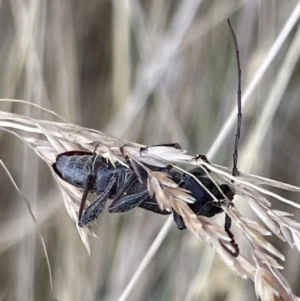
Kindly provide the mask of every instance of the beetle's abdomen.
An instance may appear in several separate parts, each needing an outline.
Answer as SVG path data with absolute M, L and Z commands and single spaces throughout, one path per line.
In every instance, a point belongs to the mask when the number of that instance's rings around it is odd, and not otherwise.
M 91 169 L 91 165 L 92 155 L 82 155 L 80 156 L 76 155 L 70 156 L 62 154 L 57 156 L 56 163 L 53 164 L 53 168 L 62 179 L 75 186 L 83 189 L 87 178 L 90 173 Z

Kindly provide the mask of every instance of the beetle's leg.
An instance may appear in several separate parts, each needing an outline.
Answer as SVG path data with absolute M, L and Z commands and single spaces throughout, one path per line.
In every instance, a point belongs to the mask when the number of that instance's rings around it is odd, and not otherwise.
M 171 214 L 171 211 L 167 210 L 161 210 L 155 198 L 151 198 L 148 194 L 148 199 L 144 200 L 141 204 L 138 205 L 139 207 L 144 209 L 158 214 L 165 215 Z
M 135 207 L 137 207 L 137 206 L 141 208 L 158 214 L 165 215 L 171 214 L 171 211 L 161 209 L 155 199 L 153 201 L 149 195 L 148 191 L 144 190 L 146 191 L 144 191 L 140 193 L 128 195 L 118 200 L 116 203 L 114 202 L 110 205 L 109 210 L 112 213 L 122 212 L 126 212 L 131 210 Z
M 93 185 L 95 180 L 95 172 L 94 167 L 96 156 L 96 150 L 98 146 L 98 143 L 94 150 L 93 155 L 91 159 L 91 165 L 90 167 L 91 171 L 87 178 L 84 190 L 81 201 L 79 210 L 78 219 L 80 222 L 82 215 L 83 211 L 87 196 Z
M 124 144 L 121 148 L 120 146 L 120 151 L 129 167 L 130 170 L 135 174 L 136 178 L 138 178 L 141 183 L 142 183 L 142 181 L 140 173 L 136 165 L 135 161 L 131 161 L 129 157 L 126 154 L 124 150 L 124 149 L 127 145 L 128 144 Z M 122 192 L 118 198 L 121 197 L 124 192 Z
M 147 200 L 146 200 L 139 205 L 139 207 L 150 211 L 159 214 L 164 215 L 168 215 L 172 213 L 171 211 L 167 210 L 163 210 L 161 209 L 156 201 L 150 198 Z M 185 223 L 184 222 L 181 216 L 175 211 L 173 211 L 173 215 L 174 221 L 176 224 L 179 230 L 183 230 L 186 229 Z
M 206 156 L 201 154 L 197 154 L 193 159 L 197 162 L 197 160 L 201 159 L 203 161 L 209 164 L 210 164 L 210 163 Z
M 114 207 L 114 206 L 121 198 L 123 194 L 129 190 L 135 184 L 137 180 L 137 177 L 133 172 L 126 181 L 126 183 L 124 178 L 118 181 L 117 189 L 117 193 L 113 200 L 112 204 L 111 202 L 110 208 Z
M 176 224 L 179 230 L 185 230 L 186 228 L 186 226 L 183 219 L 181 215 L 180 215 L 175 211 L 173 211 L 173 215 L 174 221 Z
M 149 201 L 149 196 L 148 191 L 144 191 L 144 192 L 126 196 L 117 201 L 114 205 L 109 207 L 109 212 L 112 213 L 124 213 L 129 211 L 133 209 L 138 206 L 144 209 L 149 210 L 155 213 L 165 215 L 167 214 L 171 214 L 171 212 L 166 210 L 161 210 L 157 202 L 152 201 Z M 187 228 L 186 227 L 182 218 L 177 212 L 173 211 L 173 217 L 176 224 L 179 230 L 183 230 Z
M 87 196 L 89 192 L 92 187 L 95 180 L 95 175 L 93 174 L 89 174 L 87 178 L 85 187 L 83 193 L 81 201 L 79 211 L 78 218 L 79 222 L 81 219 L 84 207 L 87 197 Z
M 120 171 L 116 170 L 104 192 L 90 205 L 87 207 L 83 214 L 78 223 L 79 226 L 82 227 L 86 226 L 95 220 L 101 213 L 108 199 L 110 198 L 111 194 L 114 189 L 115 185 L 116 185 L 120 175 Z
M 205 155 L 198 154 L 193 158 L 196 162 L 200 159 L 206 163 L 210 165 L 211 164 Z M 210 173 L 210 169 L 206 166 L 202 165 L 204 166 L 201 166 L 201 168 L 206 170 L 206 171 Z
M 113 203 L 110 205 L 109 210 L 110 213 L 120 213 L 120 212 L 124 213 L 129 211 L 133 209 L 138 206 L 147 199 L 149 198 L 149 195 L 147 190 L 146 190 L 139 193 L 128 195 L 117 200 L 114 199 Z

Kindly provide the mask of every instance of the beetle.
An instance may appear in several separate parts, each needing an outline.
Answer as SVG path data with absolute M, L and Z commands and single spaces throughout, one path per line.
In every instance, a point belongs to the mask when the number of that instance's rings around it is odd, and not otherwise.
M 91 152 L 77 151 L 70 151 L 59 154 L 56 159 L 56 162 L 52 165 L 54 170 L 59 177 L 69 183 L 79 188 L 84 190 L 82 199 L 78 225 L 81 227 L 86 226 L 95 220 L 101 214 L 108 199 L 113 199 L 108 209 L 110 213 L 122 213 L 127 212 L 137 207 L 149 210 L 155 213 L 165 215 L 173 213 L 174 220 L 177 225 L 178 229 L 182 230 L 186 228 L 183 219 L 178 213 L 160 209 L 159 205 L 156 200 L 155 196 L 150 196 L 147 189 L 147 184 L 148 174 L 141 166 L 137 166 L 138 176 L 134 170 L 117 162 L 113 165 L 106 159 L 101 156 Z M 215 198 L 221 202 L 224 200 L 224 195 L 232 200 L 234 194 L 227 184 L 223 184 L 218 187 L 207 177 L 207 173 L 202 168 L 198 167 L 193 169 L 189 172 L 191 175 L 174 171 L 171 166 L 163 167 L 148 166 L 151 170 L 164 172 L 176 183 L 182 188 L 188 190 L 195 199 L 195 203 L 188 203 L 188 205 L 196 215 L 202 215 L 211 217 L 222 212 L 222 208 L 214 201 L 212 196 L 195 180 L 198 179 Z M 99 194 L 99 197 L 83 211 L 85 200 L 89 192 Z

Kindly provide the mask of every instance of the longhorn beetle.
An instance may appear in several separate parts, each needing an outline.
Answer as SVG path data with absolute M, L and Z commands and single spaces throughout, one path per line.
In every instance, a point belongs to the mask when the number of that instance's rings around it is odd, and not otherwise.
M 141 183 L 134 171 L 119 163 L 115 163 L 115 167 L 103 157 L 94 155 L 95 153 L 79 151 L 70 151 L 58 155 L 56 161 L 53 165 L 55 171 L 62 179 L 75 186 L 84 190 L 81 207 L 83 208 L 88 192 L 99 194 L 99 197 L 81 214 L 83 210 L 79 210 L 79 226 L 85 226 L 94 221 L 101 213 L 108 199 L 112 199 L 112 203 L 109 207 L 109 212 L 114 213 L 123 213 L 131 210 L 138 206 L 144 209 L 160 214 L 169 214 L 172 212 L 165 210 L 161 210 L 155 198 L 150 196 L 147 189 L 147 184 L 148 174 L 143 168 L 138 166 L 138 171 Z M 221 207 L 215 204 L 211 195 L 201 186 L 197 182 L 193 177 L 187 174 L 182 175 L 174 170 L 170 167 L 161 168 L 152 166 L 147 166 L 152 169 L 166 173 L 181 187 L 191 192 L 191 195 L 195 198 L 195 202 L 189 205 L 195 214 L 210 217 L 222 212 Z M 207 176 L 205 171 L 202 168 L 198 167 L 189 172 L 194 176 L 220 201 L 224 199 L 223 193 L 232 199 L 233 193 L 227 184 L 220 185 L 223 194 Z M 181 217 L 175 212 L 173 212 L 175 222 L 180 230 L 185 229 L 184 223 Z
M 79 214 L 79 220 L 78 225 L 81 227 L 85 226 L 94 221 L 101 213 L 108 199 L 112 199 L 112 203 L 109 207 L 109 212 L 113 213 L 122 212 L 128 212 L 136 207 L 140 207 L 158 214 L 172 214 L 167 210 L 161 210 L 154 196 L 150 196 L 147 189 L 147 185 L 148 173 L 140 166 L 136 166 L 136 171 L 132 168 L 124 166 L 117 162 L 114 167 L 109 161 L 93 152 L 75 151 L 69 151 L 58 155 L 53 167 L 58 176 L 69 183 L 79 188 L 84 189 Z M 207 177 L 207 173 L 202 168 L 198 167 L 191 170 L 186 174 L 180 174 L 174 170 L 169 166 L 162 168 L 151 166 L 146 166 L 155 171 L 160 171 L 169 175 L 173 181 L 183 188 L 189 191 L 195 199 L 194 203 L 188 205 L 196 215 L 202 215 L 211 217 L 222 212 L 222 208 L 214 201 L 212 196 L 191 176 L 196 177 L 216 199 L 222 202 L 225 196 L 232 202 L 234 193 L 227 184 L 222 184 L 218 187 Z M 237 129 L 234 146 L 232 175 L 237 177 L 238 173 L 237 165 L 238 155 L 238 148 L 240 136 L 242 115 L 241 110 L 241 70 L 237 40 L 229 19 L 228 23 L 234 42 L 236 53 L 238 72 L 238 80 L 237 101 L 238 105 L 237 122 Z M 231 218 L 226 214 L 224 228 L 230 239 L 234 251 L 229 250 L 223 243 L 223 246 L 231 255 L 236 257 L 239 253 L 239 249 L 230 230 L 231 224 Z M 84 210 L 84 205 L 89 192 L 99 194 L 98 198 Z M 174 211 L 173 214 L 174 220 L 180 230 L 185 229 L 185 225 L 181 216 Z M 167 144 L 163 145 L 178 148 L 179 144 Z M 201 158 L 208 162 L 205 156 L 199 155 L 195 159 Z M 145 151 L 147 147 L 140 150 Z

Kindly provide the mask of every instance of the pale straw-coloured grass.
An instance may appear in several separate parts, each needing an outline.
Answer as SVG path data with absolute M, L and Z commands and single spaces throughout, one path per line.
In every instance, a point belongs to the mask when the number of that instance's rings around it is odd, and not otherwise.
M 1 1 L 0 97 L 22 99 L 49 108 L 73 123 L 111 133 L 120 139 L 76 126 L 29 106 L 9 101 L 1 104 L 1 111 L 18 115 L 2 115 L 2 126 L 18 134 L 24 143 L 9 133 L 1 132 L 1 158 L 23 194 L 28 199 L 47 248 L 57 300 L 187 300 L 239 300 L 252 301 L 256 299 L 254 291 L 266 301 L 279 292 L 282 300 L 293 298 L 289 286 L 299 295 L 299 242 L 297 226 L 292 220 L 300 220 L 298 209 L 289 205 L 298 200 L 298 187 L 281 182 L 299 185 L 299 85 L 297 41 L 297 29 L 299 17 L 299 1 L 194 1 L 94 1 L 86 3 L 81 1 L 11 1 Z M 234 183 L 237 194 L 232 208 L 223 207 L 234 218 L 233 233 L 243 255 L 229 266 L 254 280 L 256 286 L 235 276 L 220 260 L 233 261 L 215 238 L 219 236 L 227 243 L 227 236 L 222 236 L 224 215 L 207 220 L 194 218 L 179 195 L 169 185 L 161 192 L 164 206 L 173 206 L 187 214 L 187 222 L 194 233 L 177 231 L 171 216 L 163 227 L 164 217 L 136 209 L 126 215 L 114 215 L 104 212 L 93 226 L 84 230 L 74 227 L 81 193 L 63 182 L 55 182 L 50 165 L 58 152 L 77 147 L 93 150 L 91 141 L 100 140 L 110 145 L 100 151 L 112 159 L 121 159 L 118 147 L 128 140 L 148 145 L 169 142 L 178 142 L 193 155 L 197 153 L 207 154 L 211 162 L 226 166 L 210 165 L 213 177 L 218 183 L 231 182 L 230 172 L 233 141 L 236 110 L 236 63 L 231 36 L 225 20 L 229 17 L 236 32 L 240 50 L 243 76 L 244 115 L 239 162 L 240 175 Z M 27 208 L 4 171 L 1 176 L 0 300 L 46 300 L 51 294 L 49 276 L 42 246 Z M 127 151 L 142 165 L 146 160 L 159 164 L 154 155 L 164 156 L 163 160 L 177 159 L 186 154 L 151 148 L 141 157 L 137 152 L 139 145 L 131 144 Z M 196 163 L 192 161 L 182 166 L 178 161 L 176 167 L 187 171 Z M 285 266 L 281 271 L 289 284 L 276 272 L 280 265 Z M 166 180 L 154 173 L 153 183 Z M 41 156 L 42 160 L 29 150 L 28 145 Z M 211 233 L 214 226 L 222 232 Z M 90 257 L 82 241 L 90 248 Z M 199 243 L 198 238 L 213 243 Z M 214 258 L 214 248 L 221 255 Z M 286 262 L 280 262 L 281 254 L 285 256 Z M 49 120 L 63 122 L 52 124 Z

